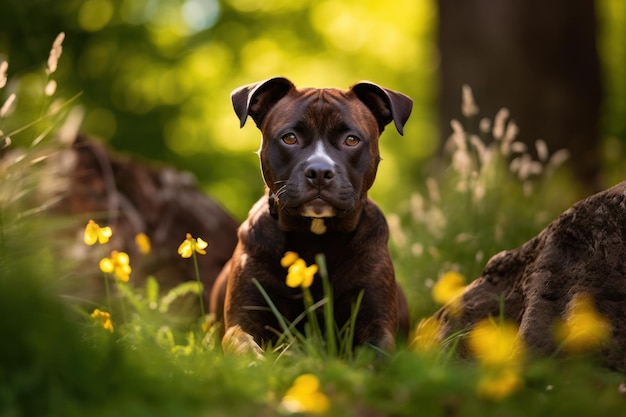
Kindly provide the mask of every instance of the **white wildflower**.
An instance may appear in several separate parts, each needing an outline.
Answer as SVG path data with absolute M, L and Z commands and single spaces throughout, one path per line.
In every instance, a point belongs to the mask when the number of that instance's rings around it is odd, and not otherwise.
M 390 233 L 391 238 L 394 244 L 398 247 L 406 247 L 408 239 L 402 229 L 400 219 L 398 215 L 392 213 L 387 216 L 387 222 L 389 227 Z
M 540 139 L 535 142 L 535 145 L 538 157 L 540 161 L 545 162 L 548 160 L 549 153 L 547 145 L 545 141 L 541 139 Z
M 480 183 L 474 185 L 472 192 L 473 192 L 473 197 L 475 202 L 479 202 L 483 200 L 486 194 L 486 187 L 484 183 L 480 182 Z
M 461 110 L 463 115 L 468 118 L 475 116 L 479 113 L 479 109 L 474 100 L 472 89 L 469 85 L 462 85 L 462 106 Z
M 441 258 L 441 254 L 439 250 L 434 246 L 430 246 L 427 251 L 427 252 L 434 260 L 438 260 Z
M 462 125 L 460 121 L 456 119 L 452 119 L 450 122 L 451 128 L 452 126 L 453 133 L 459 133 L 463 134 L 464 132 L 463 126 Z
M 424 245 L 420 243 L 415 243 L 413 244 L 412 244 L 410 249 L 413 256 L 418 257 L 422 256 L 424 252 Z
M 465 138 L 465 132 L 461 123 L 457 119 L 452 119 L 450 123 L 453 130 L 452 138 L 453 142 L 457 149 L 466 149 Z
M 7 61 L 3 61 L 1 62 L 0 63 L 0 88 L 2 88 L 6 85 L 7 81 L 7 77 L 8 63 Z
M 493 129 L 492 133 L 495 139 L 499 140 L 503 138 L 505 130 L 506 121 L 509 116 L 509 110 L 506 108 L 501 108 L 495 116 Z
M 414 222 L 425 222 L 425 205 L 423 196 L 418 192 L 414 192 L 411 196 L 410 200 L 411 212 Z
M 465 149 L 459 149 L 454 152 L 452 159 L 452 166 L 454 170 L 464 178 L 468 176 L 472 170 L 472 161 L 468 151 Z
M 0 118 L 3 117 L 8 114 L 16 98 L 16 97 L 15 93 L 12 93 L 7 99 L 3 105 L 0 109 Z
M 52 80 L 49 80 L 44 90 L 45 95 L 48 96 L 52 96 L 56 92 L 57 84 L 55 80 L 51 79 Z
M 430 200 L 436 203 L 440 201 L 440 193 L 437 181 L 433 178 L 429 176 L 426 180 L 426 184 L 428 191 Z
M 502 136 L 501 151 L 502 155 L 507 156 L 510 154 L 510 146 L 517 136 L 519 132 L 519 128 L 515 122 L 511 120 L 506 126 L 506 130 L 503 137 Z
M 518 177 L 522 182 L 534 175 L 539 175 L 543 170 L 543 166 L 540 162 L 532 160 L 529 154 L 524 154 L 518 159 L 520 160 L 518 169 L 517 171 Z
M 463 244 L 475 240 L 476 238 L 475 236 L 469 233 L 465 232 L 461 232 L 454 237 L 454 242 L 458 244 Z
M 527 150 L 527 146 L 525 143 L 518 141 L 513 141 L 515 142 L 511 143 L 510 150 L 515 153 L 520 153 L 518 154 L 525 153 Z
M 53 73 L 57 70 L 59 60 L 61 56 L 63 48 L 62 46 L 65 36 L 64 32 L 60 32 L 55 39 L 51 48 L 48 60 L 48 66 L 46 72 L 49 75 Z
M 442 236 L 444 230 L 447 224 L 447 221 L 442 211 L 438 207 L 434 206 L 430 208 L 427 214 L 427 221 L 426 226 L 428 230 L 431 235 L 438 238 Z
M 476 135 L 471 135 L 469 139 L 470 143 L 476 151 L 480 164 L 483 165 L 486 163 L 487 157 L 487 149 L 485 145 L 481 139 Z
M 561 149 L 552 154 L 547 165 L 546 170 L 550 173 L 563 164 L 567 160 L 569 159 L 569 151 L 566 149 Z
M 84 118 L 84 109 L 81 107 L 73 107 L 69 113 L 63 124 L 60 128 L 58 132 L 58 136 L 59 142 L 67 145 L 71 145 L 75 140 L 77 136 Z
M 512 159 L 509 165 L 509 169 L 512 173 L 516 173 L 519 171 L 521 163 L 521 157 L 517 157 L 517 158 Z
M 488 133 L 491 128 L 491 120 L 488 118 L 482 118 L 479 123 L 479 129 L 481 133 Z
M 543 171 L 543 165 L 538 161 L 532 161 L 529 165 L 529 169 L 530 175 L 540 176 Z
M 503 140 L 511 142 L 516 139 L 519 132 L 519 128 L 516 123 L 515 121 L 511 120 L 507 125 Z

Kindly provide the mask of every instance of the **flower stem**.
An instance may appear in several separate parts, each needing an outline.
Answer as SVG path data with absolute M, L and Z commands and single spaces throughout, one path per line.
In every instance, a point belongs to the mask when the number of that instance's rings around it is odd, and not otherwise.
M 334 304 L 332 286 L 330 285 L 326 263 L 325 257 L 323 254 L 319 254 L 314 258 L 319 268 L 319 272 L 322 279 L 324 297 L 328 300 L 324 307 L 325 333 L 326 333 L 327 347 L 328 353 L 330 357 L 337 357 L 337 341 L 335 331 Z
M 302 287 L 304 303 L 305 311 L 308 318 L 309 323 L 311 332 L 310 336 L 314 342 L 318 342 L 323 346 L 323 339 L 321 331 L 317 317 L 317 313 L 313 306 L 313 298 L 311 293 L 308 287 Z
M 200 279 L 198 261 L 197 262 L 197 257 L 195 251 L 193 253 L 193 259 L 195 271 L 196 279 L 200 287 L 200 290 L 198 294 L 199 298 L 200 305 L 201 311 L 201 316 L 203 317 L 205 316 L 204 299 L 204 290 L 203 285 Z
M 2 208 L 0 208 L 0 249 L 2 254 L 6 253 L 6 248 L 4 230 L 4 221 Z M 1 261 L 3 259 L 1 258 L 0 258 Z
M 111 301 L 109 285 L 108 278 L 107 274 L 105 272 L 104 277 L 104 281 L 106 294 L 109 312 L 110 314 L 114 313 L 112 311 L 112 305 Z

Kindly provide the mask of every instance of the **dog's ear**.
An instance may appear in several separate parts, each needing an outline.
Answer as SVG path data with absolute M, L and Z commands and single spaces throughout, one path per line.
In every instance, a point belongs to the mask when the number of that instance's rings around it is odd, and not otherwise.
M 277 77 L 263 81 L 243 86 L 238 88 L 231 93 L 231 98 L 235 112 L 239 118 L 240 122 L 240 128 L 244 126 L 248 115 L 253 119 L 258 127 L 269 110 L 290 90 L 295 88 L 294 84 L 286 78 Z
M 403 128 L 411 113 L 413 102 L 409 97 L 401 93 L 381 87 L 376 84 L 366 81 L 361 81 L 350 88 L 356 95 L 372 112 L 376 118 L 379 124 L 381 133 L 386 125 L 393 121 L 398 132 L 403 136 Z

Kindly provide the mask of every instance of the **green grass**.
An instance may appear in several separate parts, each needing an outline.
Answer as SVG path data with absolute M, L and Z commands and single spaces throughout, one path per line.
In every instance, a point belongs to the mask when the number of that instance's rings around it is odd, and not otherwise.
M 223 354 L 214 332 L 204 333 L 200 321 L 181 325 L 166 308 L 179 295 L 198 291 L 194 281 L 171 294 L 157 295 L 154 281 L 142 288 L 112 285 L 112 292 L 124 294 L 113 306 L 114 316 L 123 314 L 125 321 L 115 318 L 115 332 L 108 332 L 89 316 L 91 312 L 64 297 L 64 283 L 71 269 L 50 244 L 64 223 L 53 217 L 40 217 L 30 202 L 29 184 L 37 184 L 38 164 L 18 165 L 25 191 L 19 198 L 3 200 L 0 269 L 0 335 L 0 416 L 59 415 L 143 416 L 220 415 L 272 416 L 286 413 L 280 402 L 297 376 L 308 372 L 317 376 L 331 405 L 327 415 L 462 416 L 594 415 L 622 411 L 625 399 L 617 392 L 623 376 L 600 367 L 592 357 L 529 360 L 522 371 L 523 387 L 499 401 L 479 397 L 475 390 L 484 370 L 472 361 L 462 360 L 448 354 L 417 353 L 402 345 L 386 362 L 376 362 L 367 350 L 338 355 L 320 351 L 328 347 L 314 332 L 288 339 L 293 347 L 268 353 L 263 361 Z M 451 185 L 456 176 L 438 178 L 442 190 L 451 189 L 450 196 L 424 202 L 444 212 L 448 221 L 443 229 L 427 231 L 423 223 L 406 221 L 400 207 L 398 218 L 407 223 L 400 230 L 404 236 L 394 244 L 399 277 L 406 285 L 417 276 L 418 282 L 408 286 L 411 305 L 427 300 L 416 314 L 419 318 L 435 311 L 424 275 L 436 279 L 437 273 L 453 267 L 465 272 L 484 262 L 475 259 L 475 252 L 481 248 L 502 245 L 509 228 L 498 235 L 496 225 L 490 223 L 496 210 L 503 216 L 522 216 L 525 210 L 538 211 L 538 204 L 514 188 L 514 179 L 508 178 L 507 193 L 500 196 L 500 205 L 481 212 L 468 200 L 459 213 L 459 192 Z M 464 230 L 477 232 L 472 244 L 459 249 L 457 235 Z M 425 251 L 428 256 L 408 255 L 415 244 L 430 245 L 438 250 Z M 505 204 L 512 195 L 526 204 Z M 105 309 L 105 298 L 91 301 Z M 527 237 L 516 235 L 505 238 L 522 240 Z M 405 212 L 408 219 L 415 213 Z
M 336 341 L 322 341 L 316 328 L 284 338 L 289 347 L 268 351 L 262 361 L 222 353 L 215 328 L 204 330 L 201 319 L 184 322 L 167 309 L 181 295 L 198 292 L 197 282 L 187 283 L 168 294 L 158 294 L 158 283 L 151 281 L 141 288 L 109 281 L 116 300 L 111 306 L 105 296 L 77 302 L 67 296 L 67 288 L 81 285 L 82 270 L 69 262 L 54 244 L 67 219 L 39 215 L 42 206 L 35 197 L 35 188 L 46 178 L 45 157 L 60 147 L 49 133 L 60 131 L 67 112 L 51 114 L 43 111 L 34 116 L 32 144 L 16 159 L 11 145 L 3 150 L 0 171 L 0 277 L 0 416 L 225 416 L 270 416 L 288 414 L 281 400 L 299 375 L 315 374 L 330 405 L 328 416 L 553 416 L 623 414 L 624 399 L 617 391 L 623 376 L 599 366 L 593 357 L 529 358 L 521 371 L 523 387 L 498 401 L 477 395 L 477 385 L 486 371 L 473 361 L 456 358 L 453 351 L 417 352 L 402 345 L 385 361 L 377 361 L 370 350 L 347 350 L 350 329 L 338 329 Z M 406 288 L 415 321 L 431 314 L 438 308 L 430 298 L 431 285 L 446 271 L 457 270 L 470 279 L 477 277 L 488 258 L 500 250 L 515 247 L 534 235 L 565 206 L 552 197 L 571 187 L 559 176 L 546 175 L 547 160 L 541 161 L 542 173 L 525 179 L 503 162 L 501 138 L 493 137 L 491 129 L 475 133 L 463 131 L 456 125 L 458 135 L 449 150 L 453 162 L 424 182 L 429 186 L 398 202 L 397 210 L 389 215 L 392 233 L 392 247 L 398 278 Z M 111 333 L 89 316 L 94 307 L 113 311 L 115 330 Z M 493 146 L 493 158 L 486 160 L 473 137 Z M 331 315 L 330 302 L 316 306 Z M 333 325 L 325 320 L 317 324 L 327 330 Z M 457 165 L 463 159 L 470 165 Z
M 622 413 L 624 402 L 617 389 L 622 376 L 605 370 L 589 360 L 580 358 L 537 360 L 529 362 L 523 372 L 524 387 L 501 401 L 482 399 L 475 394 L 476 385 L 482 371 L 475 364 L 458 360 L 444 361 L 433 355 L 415 353 L 401 346 L 388 362 L 373 369 L 370 356 L 365 352 L 351 360 L 332 359 L 309 355 L 297 349 L 282 355 L 268 353 L 265 361 L 254 361 L 250 358 L 224 355 L 212 338 L 204 340 L 199 326 L 191 326 L 190 330 L 195 336 L 190 345 L 188 336 L 181 332 L 174 335 L 174 346 L 158 338 L 160 323 L 138 316 L 110 333 L 60 299 L 50 284 L 54 271 L 33 269 L 33 257 L 38 257 L 40 251 L 29 243 L 5 242 L 0 283 L 0 306 L 2 343 L 0 347 L 0 415 L 57 415 L 140 416 L 225 415 L 273 416 L 280 412 L 281 399 L 295 378 L 304 373 L 313 373 L 320 379 L 322 391 L 328 396 L 331 406 L 328 414 L 340 416 L 385 415 L 465 416 L 594 415 L 598 413 Z

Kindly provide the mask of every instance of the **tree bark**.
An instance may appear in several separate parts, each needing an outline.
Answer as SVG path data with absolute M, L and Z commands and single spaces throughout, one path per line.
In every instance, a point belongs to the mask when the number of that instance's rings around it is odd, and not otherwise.
M 462 1 L 440 0 L 438 37 L 441 59 L 440 127 L 444 139 L 450 133 L 450 118 L 460 118 L 461 86 L 465 83 L 472 88 L 482 116 L 492 118 L 500 108 L 506 107 L 520 128 L 520 139 L 534 149 L 534 140 L 543 139 L 552 151 L 567 147 L 571 154 L 570 165 L 576 178 L 589 190 L 599 191 L 599 112 L 601 97 L 599 62 L 596 46 L 596 25 L 595 2 L 591 0 L 468 0 Z

